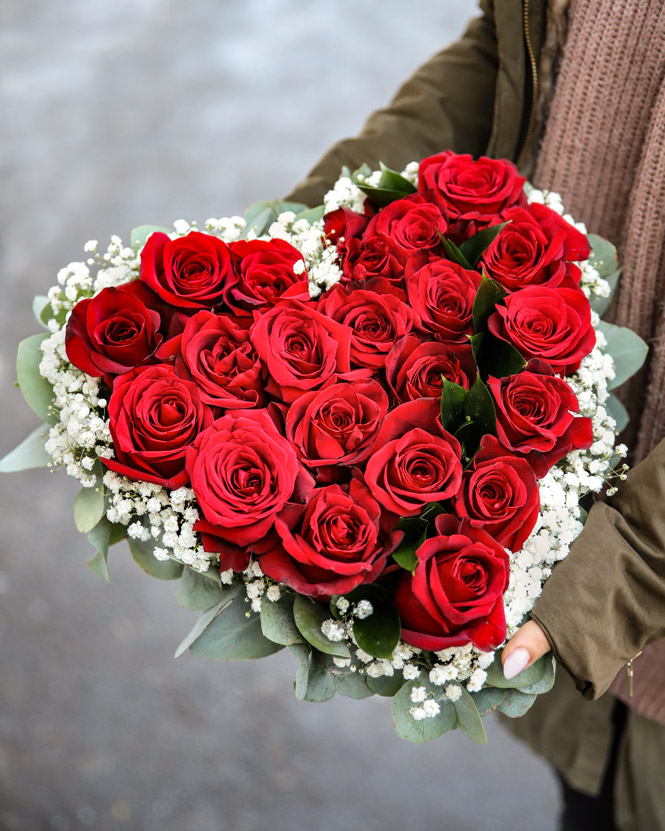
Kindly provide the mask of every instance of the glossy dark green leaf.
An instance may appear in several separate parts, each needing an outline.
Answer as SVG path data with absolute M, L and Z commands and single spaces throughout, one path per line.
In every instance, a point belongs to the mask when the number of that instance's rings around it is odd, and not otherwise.
M 446 254 L 449 259 L 467 269 L 472 270 L 471 264 L 468 261 L 464 255 L 456 245 L 450 240 L 440 233 L 439 234 L 442 245 Z
M 473 316 L 473 328 L 475 334 L 485 331 L 487 328 L 487 320 L 494 311 L 497 304 L 502 300 L 506 293 L 504 289 L 496 281 L 489 278 L 483 273 L 479 286 L 474 299 L 472 312 Z
M 278 601 L 274 602 L 264 599 L 262 603 L 261 614 L 261 623 L 263 634 L 271 640 L 277 643 L 289 646 L 295 644 L 301 644 L 305 642 L 295 623 L 293 610 L 295 595 L 288 593 L 283 593 Z
M 417 559 L 416 552 L 426 539 L 427 535 L 426 527 L 418 537 L 405 538 L 395 551 L 393 552 L 392 557 L 399 566 L 413 574 L 418 561 Z
M 294 618 L 297 628 L 306 641 L 321 652 L 340 657 L 350 657 L 349 649 L 344 641 L 334 642 L 325 637 L 321 629 L 322 623 L 331 617 L 328 605 L 314 601 L 302 595 L 295 595 L 294 604 Z
M 523 370 L 527 362 L 515 347 L 507 342 L 495 337 L 488 332 L 486 332 L 480 359 L 484 377 L 490 376 L 500 378 L 516 374 Z
M 474 269 L 482 255 L 490 246 L 502 230 L 511 221 L 510 221 L 487 227 L 471 237 L 465 240 L 458 248 Z
M 480 332 L 467 337 L 472 348 L 473 357 L 477 364 L 479 363 L 481 355 L 482 346 L 487 333 L 485 332 Z
M 441 422 L 444 429 L 453 432 L 460 424 L 464 418 L 464 402 L 468 391 L 460 385 L 442 376 L 441 409 Z
M 354 616 L 352 626 L 354 636 L 358 645 L 362 650 L 376 658 L 391 659 L 393 652 L 399 641 L 401 630 L 401 622 L 390 595 L 384 588 L 375 584 L 363 584 L 344 596 L 355 606 L 362 600 L 368 600 L 372 605 L 373 611 L 368 617 L 361 619 Z
M 378 188 L 383 189 L 401 192 L 405 195 L 409 195 L 414 193 L 418 190 L 411 182 L 396 171 L 388 167 L 382 162 L 380 162 L 381 177 L 379 178 Z

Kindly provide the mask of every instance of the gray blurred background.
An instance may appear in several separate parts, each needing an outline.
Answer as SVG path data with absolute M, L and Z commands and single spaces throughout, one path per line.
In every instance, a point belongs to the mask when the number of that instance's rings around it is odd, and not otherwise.
M 417 747 L 394 737 L 388 700 L 375 698 L 359 702 L 338 698 L 324 705 L 297 703 L 292 694 L 295 660 L 285 653 L 256 663 L 220 664 L 171 655 L 196 617 L 174 604 L 175 585 L 150 579 L 134 565 L 124 544 L 110 553 L 111 586 L 87 571 L 88 542 L 75 531 L 71 515 L 76 486 L 62 471 L 52 477 L 42 470 L 0 477 L 2 517 L 0 548 L 0 831 L 155 829 L 162 831 L 245 831 L 317 828 L 321 831 L 400 831 L 404 828 L 450 831 L 553 831 L 559 799 L 548 768 L 489 721 L 489 747 L 478 747 L 457 733 Z M 0 456 L 38 423 L 13 387 L 15 343 L 37 330 L 29 309 L 33 294 L 46 292 L 61 265 L 82 257 L 82 242 L 116 233 L 127 239 L 132 226 L 239 213 L 253 200 L 286 194 L 333 141 L 357 131 L 370 110 L 385 103 L 402 80 L 432 53 L 457 37 L 474 9 L 468 0 L 383 0 L 379 2 L 296 0 L 112 0 L 2 0 L 0 7 L 0 277 L 3 289 L 0 364 Z

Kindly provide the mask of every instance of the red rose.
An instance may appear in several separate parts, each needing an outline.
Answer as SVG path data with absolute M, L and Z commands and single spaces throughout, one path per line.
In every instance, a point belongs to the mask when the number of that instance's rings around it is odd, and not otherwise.
M 419 166 L 419 176 L 418 191 L 424 198 L 438 206 L 448 223 L 459 223 L 495 215 L 514 205 L 526 203 L 523 188 L 525 181 L 511 162 L 484 157 L 474 160 L 470 154 L 456 154 L 448 150 L 422 160 Z
M 366 227 L 369 221 L 368 217 L 357 213 L 345 207 L 341 207 L 336 210 L 328 213 L 324 217 L 324 233 L 333 243 L 337 244 L 341 240 L 349 241 L 353 238 L 360 236 Z
M 506 211 L 501 215 L 504 221 L 511 220 L 481 257 L 481 263 L 489 275 L 510 291 L 529 285 L 540 285 L 573 287 L 580 279 L 580 269 L 567 262 L 565 241 L 566 237 L 565 231 L 558 226 L 541 226 L 531 207 L 541 208 L 545 206 L 535 205 L 525 209 L 517 207 Z
M 375 380 L 360 380 L 353 383 L 339 383 L 320 391 L 304 394 L 291 405 L 286 415 L 286 435 L 307 467 L 355 465 L 365 460 L 372 451 L 377 435 L 388 409 L 387 394 Z
M 439 418 L 440 402 L 430 399 L 422 399 L 400 405 L 387 415 L 377 437 L 375 449 L 367 464 L 365 472 L 365 480 L 374 497 L 388 510 L 402 517 L 417 516 L 428 503 L 453 497 L 459 488 L 462 474 L 461 449 L 458 440 L 442 429 Z
M 146 283 L 163 299 L 174 306 L 185 309 L 195 309 L 208 308 L 220 302 L 222 294 L 231 271 L 231 260 L 228 245 L 216 237 L 193 230 L 185 236 L 171 240 L 166 234 L 159 232 L 151 234 L 141 252 L 141 262 L 140 279 Z
M 431 397 L 440 398 L 443 384 L 442 376 L 468 390 L 478 374 L 470 345 L 458 344 L 453 345 L 437 342 L 421 342 L 419 338 L 410 334 L 396 343 L 386 360 L 385 371 L 388 384 L 400 402 Z
M 309 301 L 308 279 L 302 255 L 298 250 L 284 239 L 241 241 L 233 243 L 229 246 L 231 251 L 233 268 L 225 287 L 224 294 L 225 303 L 239 316 L 252 317 L 252 310 L 264 310 L 275 304 L 279 298 L 287 292 L 289 297 Z M 295 263 L 300 263 L 302 270 L 297 275 L 294 270 Z
M 557 373 L 568 374 L 579 368 L 582 359 L 592 351 L 596 338 L 592 324 L 589 301 L 581 290 L 565 288 L 556 289 L 543 286 L 527 286 L 519 291 L 504 297 L 504 305 L 497 305 L 495 312 L 488 318 L 488 328 L 495 336 L 512 344 L 525 358 L 537 358 L 548 363 Z
M 429 650 L 437 651 L 471 642 L 480 650 L 489 651 L 499 646 L 505 639 L 506 629 L 503 596 L 509 581 L 509 557 L 500 544 L 480 528 L 475 528 L 451 515 L 439 515 L 435 521 L 438 536 L 426 540 L 416 552 L 418 560 L 413 576 L 405 571 L 396 587 L 394 602 L 402 622 L 402 640 L 410 645 Z
M 393 288 L 387 281 L 377 278 L 364 289 L 352 287 L 346 288 L 338 285 L 324 295 L 318 305 L 318 311 L 352 330 L 350 360 L 357 365 L 374 369 L 383 367 L 387 356 L 396 341 L 408 333 L 412 329 L 413 317 L 411 309 L 396 295 L 398 290 Z
M 550 374 L 543 374 L 545 367 L 534 363 L 540 371 L 530 371 L 532 364 L 520 373 L 499 379 L 489 377 L 487 384 L 494 398 L 497 421 L 497 435 L 502 445 L 517 453 L 528 455 L 528 460 L 540 478 L 544 476 L 548 469 L 572 450 L 589 447 L 593 441 L 592 423 L 590 418 L 573 416 L 579 409 L 579 403 L 575 394 L 568 384 L 560 378 Z
M 365 240 L 353 238 L 338 244 L 337 248 L 346 282 L 353 281 L 363 281 L 378 277 L 384 278 L 400 288 L 403 284 L 405 255 L 387 235 L 378 235 Z
M 115 459 L 101 459 L 107 467 L 133 480 L 142 480 L 155 483 L 174 490 L 188 483 L 188 475 L 185 469 L 185 452 L 200 433 L 214 421 L 212 411 L 202 401 L 199 389 L 195 384 L 178 377 L 172 365 L 160 365 L 137 368 L 115 379 L 108 409 Z
M 550 240 L 561 245 L 562 255 L 565 260 L 578 262 L 588 259 L 590 254 L 590 245 L 587 236 L 581 232 L 555 211 L 544 205 L 537 203 L 533 203 L 528 206 L 529 212 L 534 216 Z
M 293 496 L 297 488 L 307 490 L 313 483 L 308 475 L 303 476 L 294 449 L 279 432 L 265 410 L 240 410 L 227 413 L 199 435 L 193 445 L 187 449 L 186 467 L 203 517 L 194 527 L 203 534 L 206 550 L 223 551 L 225 543 L 243 547 L 261 540 L 272 527 L 276 515 Z
M 112 383 L 110 376 L 120 375 L 149 360 L 164 338 L 159 332 L 160 314 L 146 305 L 154 296 L 146 286 L 137 280 L 117 288 L 105 288 L 93 298 L 80 300 L 74 307 L 67 323 L 65 338 L 67 356 L 72 364 L 91 376 L 98 377 L 104 376 L 108 383 Z
M 368 377 L 369 370 L 351 372 L 350 357 L 352 331 L 310 307 L 296 301 L 283 300 L 274 307 L 256 318 L 250 332 L 250 339 L 268 372 L 266 392 L 288 403 L 293 402 L 299 395 L 331 385 L 339 380 Z
M 300 594 L 327 598 L 334 594 L 345 594 L 360 584 L 374 581 L 384 568 L 387 556 L 395 549 L 402 536 L 402 532 L 383 533 L 381 529 L 381 508 L 361 482 L 353 478 L 348 486 L 332 485 L 313 491 L 306 506 L 290 506 L 280 513 L 275 522 L 275 529 L 282 542 L 268 553 L 259 557 L 259 564 L 266 575 L 289 586 Z
M 445 234 L 447 225 L 439 210 L 416 194 L 395 201 L 380 210 L 370 221 L 362 237 L 363 242 L 379 235 L 389 236 L 405 257 L 415 250 L 439 248 L 441 243 L 439 234 Z
M 262 368 L 259 360 L 251 344 L 247 330 L 238 326 L 232 318 L 207 311 L 200 311 L 188 320 L 183 333 L 164 347 L 159 354 L 165 355 L 167 348 L 178 356 L 175 361 L 178 374 L 195 382 L 200 387 L 202 400 L 211 405 L 228 409 L 260 406 L 263 398 Z
M 415 315 L 417 328 L 435 335 L 439 341 L 468 344 L 467 334 L 472 334 L 472 315 L 474 299 L 482 277 L 478 272 L 467 270 L 457 264 L 447 260 L 438 260 L 427 264 L 413 272 L 407 271 L 407 286 L 409 301 Z
M 536 524 L 540 508 L 539 493 L 536 476 L 528 461 L 509 452 L 492 435 L 486 435 L 481 442 L 481 448 L 474 456 L 472 466 L 463 474 L 462 487 L 454 499 L 454 508 L 459 517 L 468 521 L 471 527 L 484 529 L 500 544 L 514 552 L 519 551 Z

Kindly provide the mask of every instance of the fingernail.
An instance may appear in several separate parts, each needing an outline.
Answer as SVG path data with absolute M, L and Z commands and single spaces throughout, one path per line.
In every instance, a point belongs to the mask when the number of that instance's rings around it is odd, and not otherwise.
M 523 670 L 526 668 L 530 660 L 529 652 L 524 648 L 518 648 L 510 653 L 505 662 L 503 667 L 504 677 L 508 680 L 513 678 Z

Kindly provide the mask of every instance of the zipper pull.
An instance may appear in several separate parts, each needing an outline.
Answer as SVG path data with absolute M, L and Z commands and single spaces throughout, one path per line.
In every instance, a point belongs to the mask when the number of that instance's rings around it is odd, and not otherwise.
M 627 678 L 628 696 L 632 698 L 633 694 L 634 680 L 634 671 L 633 664 L 634 660 L 638 658 L 642 654 L 642 650 L 641 650 L 627 662 L 626 666 L 627 674 Z

